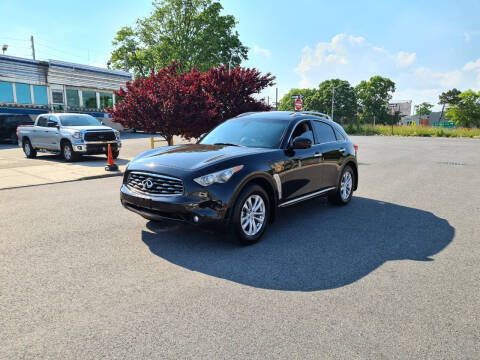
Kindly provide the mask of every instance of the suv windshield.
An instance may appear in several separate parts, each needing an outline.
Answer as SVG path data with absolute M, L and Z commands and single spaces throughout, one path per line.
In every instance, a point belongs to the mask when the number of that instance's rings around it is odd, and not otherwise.
M 288 121 L 282 120 L 264 120 L 256 118 L 237 118 L 226 121 L 214 129 L 200 141 L 200 144 L 206 144 L 208 145 L 221 144 L 265 148 L 278 148 L 283 135 L 288 124 Z
M 99 126 L 101 125 L 99 121 L 93 117 L 89 115 L 62 115 L 58 117 L 60 117 L 61 123 L 64 126 Z

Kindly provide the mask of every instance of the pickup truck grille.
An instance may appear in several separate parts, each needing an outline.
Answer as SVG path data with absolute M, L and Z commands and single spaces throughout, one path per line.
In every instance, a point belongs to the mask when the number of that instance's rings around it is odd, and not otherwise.
M 87 141 L 111 141 L 116 139 L 113 131 L 94 131 L 90 132 L 86 132 L 84 136 L 84 140 Z
M 179 179 L 171 177 L 148 173 L 138 172 L 131 172 L 128 177 L 126 186 L 135 191 L 151 195 L 163 196 L 164 195 L 182 195 L 184 190 L 183 181 Z

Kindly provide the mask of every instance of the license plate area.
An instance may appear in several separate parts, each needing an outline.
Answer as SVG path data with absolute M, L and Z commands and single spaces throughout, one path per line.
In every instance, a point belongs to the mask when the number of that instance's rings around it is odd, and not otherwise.
M 125 199 L 127 202 L 139 207 L 147 209 L 151 209 L 151 200 L 148 198 L 147 198 L 140 196 L 135 196 L 125 195 Z

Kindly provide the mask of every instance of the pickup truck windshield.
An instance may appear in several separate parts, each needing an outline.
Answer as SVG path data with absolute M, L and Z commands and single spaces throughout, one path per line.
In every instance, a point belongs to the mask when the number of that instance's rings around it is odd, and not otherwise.
M 244 118 L 246 119 L 239 118 L 232 119 L 223 123 L 214 129 L 199 142 L 202 144 L 208 144 L 213 145 L 215 144 L 244 146 L 248 147 L 271 148 L 278 148 L 288 122 L 283 120 L 273 120 L 265 121 L 260 119 Z
M 62 126 L 101 126 L 100 122 L 96 119 L 93 117 L 89 115 L 59 115 L 60 118 Z

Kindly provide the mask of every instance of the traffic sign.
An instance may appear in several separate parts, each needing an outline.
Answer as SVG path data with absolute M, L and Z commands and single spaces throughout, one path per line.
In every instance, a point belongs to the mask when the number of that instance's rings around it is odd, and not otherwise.
M 302 99 L 303 101 L 304 96 L 305 95 L 292 95 L 291 98 L 293 100 Z
M 302 98 L 301 100 L 300 98 L 295 101 L 295 110 L 297 111 L 301 111 L 303 108 L 303 103 Z

